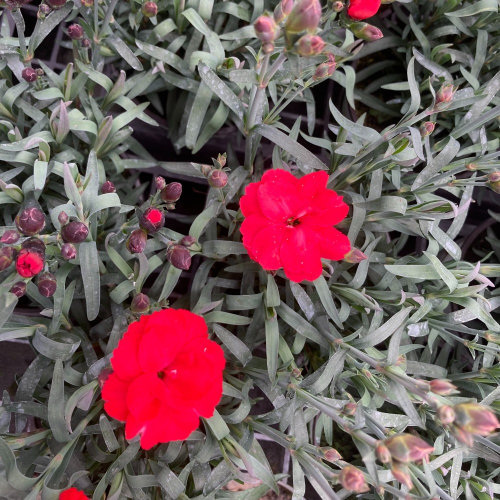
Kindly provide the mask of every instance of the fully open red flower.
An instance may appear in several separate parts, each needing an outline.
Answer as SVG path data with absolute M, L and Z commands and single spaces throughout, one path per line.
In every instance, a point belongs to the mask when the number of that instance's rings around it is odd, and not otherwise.
M 350 0 L 349 6 L 347 10 L 348 15 L 352 18 L 358 20 L 363 20 L 369 18 L 373 16 L 377 13 L 379 9 L 381 4 L 381 0 Z
M 185 439 L 199 426 L 199 417 L 211 418 L 222 395 L 222 374 L 225 364 L 224 354 L 220 346 L 208 338 L 206 322 L 202 318 L 186 310 L 168 309 L 141 316 L 140 320 L 131 324 L 113 354 L 111 361 L 114 372 L 105 381 L 102 391 L 106 411 L 111 416 L 126 423 L 125 437 L 131 439 L 140 433 L 142 448 L 148 449 L 159 443 Z
M 85 495 L 83 491 L 80 491 L 73 487 L 72 488 L 62 491 L 59 497 L 59 500 L 89 500 L 87 496 Z
M 328 176 L 326 172 L 317 172 L 306 175 L 299 180 L 286 170 L 270 170 L 265 173 L 261 181 L 248 185 L 240 203 L 241 209 L 246 218 L 241 227 L 244 245 L 252 259 L 256 261 L 266 270 L 276 270 L 282 268 L 289 279 L 296 282 L 307 280 L 313 281 L 321 275 L 322 269 L 321 258 L 336 260 L 342 259 L 351 248 L 348 238 L 332 226 L 343 220 L 348 212 L 348 207 L 336 193 L 326 187 Z
M 44 264 L 44 259 L 41 253 L 26 248 L 22 248 L 20 252 L 18 257 L 16 261 L 16 269 L 19 274 L 24 278 L 30 278 L 38 274 L 42 271 Z

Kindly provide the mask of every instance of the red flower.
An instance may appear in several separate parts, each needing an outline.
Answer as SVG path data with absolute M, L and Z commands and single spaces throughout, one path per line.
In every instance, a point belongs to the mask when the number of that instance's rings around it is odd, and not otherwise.
M 83 491 L 80 491 L 73 487 L 72 488 L 62 491 L 59 497 L 59 500 L 89 500 L 87 496 L 85 495 Z
M 358 20 L 363 20 L 369 18 L 373 16 L 377 13 L 379 9 L 381 4 L 381 0 L 350 0 L 349 6 L 347 10 L 348 15 L 352 18 Z
M 186 310 L 167 309 L 142 316 L 140 320 L 131 324 L 114 352 L 111 361 L 114 371 L 105 382 L 102 393 L 107 413 L 118 420 L 126 421 L 125 437 L 131 439 L 140 433 L 142 448 L 149 449 L 159 443 L 185 439 L 199 426 L 199 417 L 210 418 L 222 395 L 222 372 L 225 365 L 224 354 L 220 346 L 208 338 L 206 323 L 202 318 Z
M 340 261 L 351 248 L 348 238 L 332 226 L 343 220 L 348 212 L 348 207 L 335 192 L 326 188 L 328 177 L 326 172 L 317 172 L 306 175 L 299 180 L 287 171 L 278 169 L 265 172 L 262 181 L 249 184 L 241 201 L 241 209 L 246 218 L 241 227 L 244 245 L 252 259 L 256 261 L 266 270 L 276 270 L 282 268 L 289 279 L 296 282 L 306 280 L 313 281 L 321 275 L 322 269 L 321 258 Z
M 20 252 L 16 262 L 16 269 L 19 274 L 24 278 L 30 278 L 38 274 L 42 271 L 44 263 L 44 259 L 42 255 L 38 252 L 32 251 L 26 248 L 22 248 Z

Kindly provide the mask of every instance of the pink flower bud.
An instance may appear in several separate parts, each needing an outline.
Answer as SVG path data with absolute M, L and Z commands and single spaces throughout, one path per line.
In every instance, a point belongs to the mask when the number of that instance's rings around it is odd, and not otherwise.
M 83 223 L 79 221 L 73 221 L 63 226 L 60 232 L 62 238 L 65 243 L 80 243 L 84 241 L 87 237 L 89 233 L 88 227 Z
M 298 54 L 302 56 L 307 57 L 317 55 L 321 53 L 325 47 L 325 43 L 321 37 L 315 35 L 307 34 L 301 37 L 296 44 L 296 49 Z
M 331 448 L 324 448 L 320 450 L 324 453 L 323 454 L 325 459 L 330 462 L 335 462 L 343 459 L 339 452 L 335 449 Z
M 64 260 L 72 260 L 76 258 L 77 254 L 77 250 L 75 246 L 71 243 L 65 243 L 61 248 L 61 254 Z
M 210 173 L 208 177 L 208 182 L 211 187 L 216 188 L 222 189 L 226 186 L 228 181 L 228 177 L 226 173 L 222 170 L 213 169 Z
M 65 225 L 68 223 L 69 218 L 65 211 L 61 211 L 58 216 L 58 220 L 60 224 L 64 226 Z
M 39 5 L 39 10 L 38 8 L 37 16 L 38 18 L 43 20 L 52 10 L 48 5 L 42 3 L 42 4 Z
M 500 181 L 500 172 L 496 171 L 494 172 L 492 172 L 487 176 L 488 180 L 489 181 L 494 183 Z
M 369 491 L 369 487 L 365 480 L 364 475 L 360 470 L 353 466 L 349 465 L 344 467 L 340 473 L 338 478 L 341 485 L 346 489 L 355 493 L 361 493 Z
M 381 463 L 385 464 L 391 462 L 392 458 L 389 450 L 386 445 L 382 442 L 379 442 L 377 445 L 375 450 L 377 457 Z
M 126 246 L 130 253 L 137 254 L 143 252 L 146 246 L 147 242 L 147 232 L 142 229 L 135 229 L 130 235 L 126 243 Z
M 393 462 L 391 465 L 391 471 L 395 479 L 408 488 L 409 490 L 412 489 L 413 485 L 408 467 L 404 464 L 397 462 Z
M 15 230 L 6 230 L 0 239 L 0 242 L 9 245 L 15 244 L 19 239 L 20 237 L 19 233 Z
M 86 7 L 92 7 L 94 3 L 94 0 L 81 0 L 82 5 Z
M 344 3 L 341 1 L 334 1 L 332 7 L 333 11 L 338 13 L 342 11 L 344 8 Z
M 57 288 L 57 283 L 56 276 L 49 272 L 47 272 L 39 275 L 37 286 L 39 291 L 41 295 L 45 297 L 49 297 L 53 296 Z
M 286 32 L 292 34 L 304 31 L 308 31 L 312 33 L 317 29 L 319 22 L 321 18 L 322 10 L 319 0 L 298 0 L 294 5 L 292 10 L 286 21 L 285 26 Z
M 275 44 L 272 42 L 267 42 L 269 43 L 264 43 L 262 46 L 262 52 L 265 54 L 269 54 L 273 52 L 275 48 Z
M 350 24 L 350 28 L 353 34 L 358 38 L 369 42 L 377 40 L 383 38 L 383 34 L 381 30 L 374 26 L 367 23 L 361 22 Z
M 438 395 L 444 396 L 448 396 L 457 393 L 457 387 L 447 380 L 441 379 L 437 379 L 429 382 L 431 392 L 432 392 Z
M 178 243 L 187 248 L 190 248 L 194 246 L 197 242 L 196 238 L 195 238 L 192 236 L 186 235 L 188 236 L 184 236 Z
M 131 311 L 135 313 L 145 313 L 149 311 L 150 307 L 150 301 L 147 295 L 146 295 L 142 293 L 138 293 L 133 299 L 131 305 Z
M 487 436 L 494 432 L 500 425 L 500 424 L 495 414 L 486 406 L 475 403 L 463 403 L 455 406 L 454 409 L 456 415 L 455 424 L 467 432 L 476 435 Z
M 82 26 L 78 24 L 73 24 L 68 27 L 68 28 L 67 32 L 69 37 L 73 40 L 81 40 L 84 36 L 84 30 Z
M 360 250 L 356 248 L 352 248 L 344 257 L 345 262 L 356 264 L 365 260 L 369 258 Z
M 160 230 L 164 226 L 165 222 L 165 218 L 163 210 L 156 208 L 150 207 L 140 216 L 139 220 L 139 224 L 141 228 L 145 230 L 149 233 L 154 233 Z
M 107 194 L 116 193 L 116 188 L 112 182 L 110 181 L 105 181 L 101 187 L 101 191 L 103 194 Z
M 12 264 L 16 255 L 16 250 L 12 247 L 5 247 L 0 249 L 0 271 L 3 271 L 9 268 Z
M 415 462 L 420 461 L 431 453 L 435 449 L 419 437 L 412 434 L 403 433 L 392 436 L 384 440 L 384 444 L 388 449 L 393 459 L 403 463 Z
M 191 263 L 191 257 L 190 252 L 185 246 L 177 244 L 171 244 L 167 249 L 167 258 L 172 265 L 174 267 L 181 270 L 189 270 Z
M 328 61 L 319 65 L 316 70 L 313 76 L 313 80 L 321 80 L 329 77 L 335 72 L 336 66 L 335 58 L 333 54 L 328 54 Z
M 275 41 L 279 36 L 279 28 L 274 19 L 266 15 L 262 15 L 254 22 L 254 28 L 257 36 L 262 43 L 269 43 Z
M 161 192 L 161 199 L 167 203 L 173 203 L 177 202 L 180 198 L 182 194 L 182 184 L 177 182 L 167 183 Z
M 451 432 L 456 439 L 461 443 L 471 448 L 474 444 L 474 437 L 472 433 L 466 431 L 462 428 L 455 425 L 454 424 L 451 428 Z
M 442 110 L 446 109 L 453 100 L 456 89 L 452 84 L 446 84 L 441 87 L 437 93 L 436 98 L 435 104 L 437 110 Z
M 152 1 L 148 1 L 142 5 L 142 13 L 145 17 L 150 18 L 156 16 L 158 12 L 158 7 L 156 3 Z
M 81 41 L 81 47 L 84 48 L 90 48 L 91 44 L 90 40 L 87 38 L 86 38 Z
M 164 178 L 160 176 L 159 176 L 155 178 L 155 183 L 156 189 L 160 191 L 166 186 L 166 182 Z
M 420 127 L 420 133 L 422 137 L 427 137 L 431 135 L 435 129 L 435 122 L 428 121 L 423 123 Z
M 274 11 L 273 15 L 276 23 L 280 23 L 286 19 L 292 11 L 293 7 L 293 0 L 282 0 L 277 6 Z
M 27 287 L 26 288 L 26 283 L 25 283 L 21 281 L 15 283 L 10 290 L 10 292 L 17 296 L 19 298 L 20 298 L 25 295 Z
M 442 405 L 444 406 L 439 407 L 436 413 L 437 416 L 441 423 L 445 425 L 448 425 L 454 422 L 456 416 L 455 413 L 454 409 L 450 406 L 446 405 Z
M 26 82 L 31 83 L 35 82 L 38 78 L 38 76 L 36 72 L 33 68 L 29 67 L 22 70 L 22 77 Z
M 23 209 L 16 217 L 15 222 L 18 230 L 23 234 L 29 236 L 35 235 L 43 230 L 45 226 L 45 215 L 39 208 L 35 207 Z

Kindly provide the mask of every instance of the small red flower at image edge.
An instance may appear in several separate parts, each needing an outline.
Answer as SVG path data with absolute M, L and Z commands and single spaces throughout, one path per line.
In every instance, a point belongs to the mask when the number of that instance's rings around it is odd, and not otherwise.
M 327 188 L 328 174 L 322 171 L 308 174 L 298 179 L 285 170 L 278 169 L 267 171 L 260 182 L 252 183 L 247 186 L 240 203 L 242 213 L 246 217 L 241 226 L 243 244 L 247 250 L 251 259 L 257 262 L 266 270 L 277 270 L 283 268 L 287 277 L 294 282 L 313 281 L 320 277 L 322 270 L 321 259 L 340 260 L 349 252 L 351 246 L 348 238 L 332 226 L 339 223 L 347 216 L 348 207 L 334 191 Z
M 83 491 L 79 491 L 74 487 L 72 487 L 61 492 L 59 496 L 59 500 L 89 500 L 87 496 L 85 495 Z
M 378 11 L 381 5 L 381 0 L 350 0 L 347 12 L 350 17 L 356 20 L 362 20 L 367 19 L 375 15 Z
M 114 371 L 105 381 L 102 391 L 106 412 L 115 419 L 126 422 L 124 435 L 129 441 L 139 434 L 141 438 L 141 447 L 146 450 L 160 443 L 186 439 L 199 425 L 199 417 L 212 418 L 216 406 L 222 397 L 223 371 L 225 365 L 224 352 L 217 343 L 209 339 L 207 326 L 203 318 L 186 310 L 167 309 L 142 316 L 139 321 L 130 324 L 122 339 L 113 353 L 111 364 Z

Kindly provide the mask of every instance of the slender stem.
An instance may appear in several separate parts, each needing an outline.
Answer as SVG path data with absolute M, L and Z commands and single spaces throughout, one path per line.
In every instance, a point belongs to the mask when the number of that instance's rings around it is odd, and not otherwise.
M 34 29 L 30 37 L 27 53 L 30 58 L 34 57 L 35 45 L 38 33 L 42 24 L 42 20 L 41 20 L 37 18 L 36 24 Z
M 11 13 L 16 25 L 20 49 L 24 60 L 26 60 L 27 53 L 27 49 L 25 35 L 25 23 L 20 9 L 15 9 Z
M 265 75 L 263 80 L 261 84 L 261 86 L 266 87 L 271 79 L 284 62 L 286 60 L 287 56 L 285 51 L 282 51 L 278 57 L 269 69 Z
M 118 0 L 111 0 L 107 10 L 105 16 L 102 26 L 101 25 L 100 36 L 102 37 L 107 29 L 117 3 L 118 3 Z
M 94 2 L 94 8 L 93 12 L 94 16 L 94 35 L 97 39 L 98 38 L 99 30 L 99 16 L 98 14 L 99 4 L 98 2 Z

